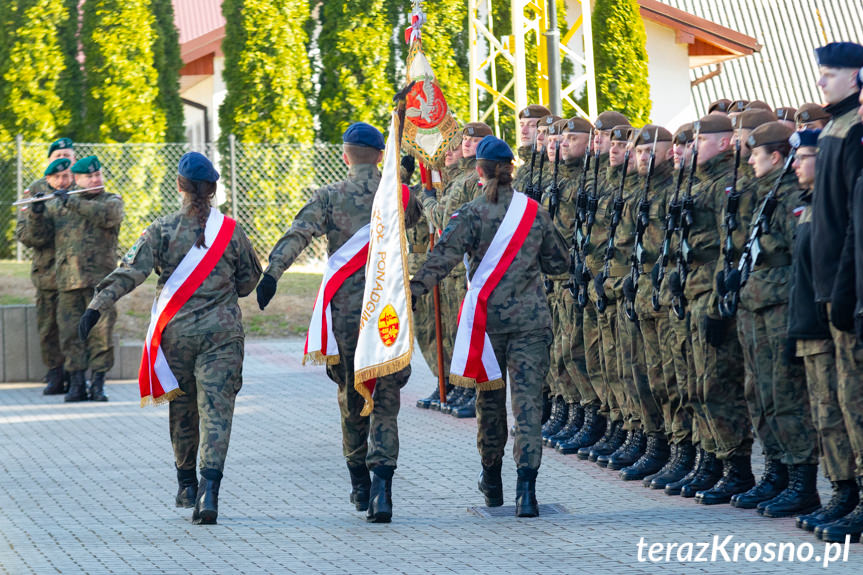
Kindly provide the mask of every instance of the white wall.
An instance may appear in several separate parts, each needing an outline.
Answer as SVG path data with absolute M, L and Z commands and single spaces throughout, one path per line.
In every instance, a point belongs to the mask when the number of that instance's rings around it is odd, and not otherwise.
M 649 60 L 648 71 L 652 104 L 651 121 L 673 131 L 682 124 L 697 119 L 690 88 L 688 45 L 675 43 L 676 31 L 650 21 L 644 21 L 647 37 L 646 46 Z

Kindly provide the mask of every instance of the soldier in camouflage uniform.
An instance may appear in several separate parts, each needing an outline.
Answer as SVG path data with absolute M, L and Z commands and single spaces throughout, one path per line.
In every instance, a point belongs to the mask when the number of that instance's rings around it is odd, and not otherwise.
M 338 363 L 327 365 L 327 376 L 337 384 L 342 426 L 343 451 L 351 478 L 353 490 L 351 500 L 359 511 L 367 510 L 367 520 L 375 522 L 390 522 L 392 513 L 391 486 L 399 451 L 397 418 L 400 406 L 400 390 L 407 382 L 411 372 L 410 366 L 394 374 L 377 379 L 374 392 L 374 407 L 371 416 L 361 416 L 364 399 L 354 388 L 354 355 L 358 338 L 366 271 L 362 268 L 345 280 L 331 300 L 333 329 L 339 352 Z M 259 307 L 264 308 L 275 293 L 277 281 L 315 237 L 327 236 L 328 254 L 332 255 L 360 229 L 370 221 L 373 200 L 381 177 L 377 167 L 384 145 L 383 137 L 378 130 L 367 124 L 358 122 L 351 125 L 343 135 L 345 157 L 349 167 L 348 180 L 319 188 L 293 219 L 292 225 L 272 249 L 268 266 L 257 289 Z M 405 213 L 406 227 L 413 227 L 421 216 L 421 207 L 411 195 Z
M 76 182 L 80 188 L 99 188 L 92 192 L 73 195 L 62 194 L 48 202 L 44 214 L 31 213 L 30 224 L 42 232 L 53 230 L 56 256 L 55 265 L 58 290 L 58 321 L 61 348 L 65 356 L 65 369 L 70 375 L 70 386 L 64 401 L 73 402 L 88 399 L 84 373 L 88 367 L 93 371 L 89 399 L 99 401 L 108 401 L 103 390 L 105 374 L 114 364 L 112 333 L 117 311 L 106 309 L 103 318 L 86 342 L 80 340 L 77 329 L 79 319 L 93 296 L 96 285 L 115 268 L 117 257 L 117 240 L 123 216 L 123 201 L 118 195 L 105 192 L 102 185 L 101 166 L 95 155 L 79 160 L 72 168 Z
M 64 359 L 59 340 L 59 329 L 57 323 L 57 306 L 58 294 L 54 265 L 55 255 L 53 230 L 45 230 L 45 234 L 34 234 L 32 228 L 28 224 L 28 209 L 33 209 L 25 206 L 18 211 L 16 223 L 16 239 L 26 246 L 32 248 L 31 280 L 36 290 L 36 307 L 42 360 L 48 371 L 46 378 L 47 385 L 43 390 L 44 395 L 64 394 L 64 376 L 63 369 Z M 67 138 L 61 138 L 50 145 L 48 155 L 48 162 L 67 157 L 72 163 L 76 160 L 72 141 Z M 45 175 L 31 184 L 25 192 L 23 198 L 44 196 L 53 193 Z M 71 183 L 71 176 L 67 172 L 63 177 L 69 181 L 58 185 L 62 189 L 68 188 Z
M 769 517 L 781 517 L 813 511 L 821 505 L 816 489 L 817 469 L 816 434 L 812 423 L 802 367 L 794 363 L 787 338 L 788 290 L 791 278 L 791 253 L 795 228 L 794 209 L 798 206 L 796 177 L 791 173 L 782 174 L 782 166 L 790 149 L 789 139 L 793 130 L 779 122 L 769 122 L 753 130 L 748 137 L 747 146 L 751 151 L 750 161 L 757 183 L 748 220 L 754 224 L 765 198 L 778 182 L 775 210 L 759 240 L 760 249 L 747 282 L 740 290 L 740 307 L 737 320 L 738 336 L 743 348 L 746 371 L 745 392 L 753 427 L 765 451 L 765 477 L 776 475 L 787 477 L 785 491 L 776 492 L 780 484 L 769 479 L 735 498 L 736 507 L 752 508 L 757 505 L 762 514 Z
M 551 323 L 541 273 L 552 275 L 564 273 L 568 268 L 568 248 L 545 210 L 540 209 L 521 248 L 488 298 L 486 330 L 503 374 L 509 373 L 513 414 L 516 424 L 514 455 L 517 467 L 516 512 L 518 516 L 536 516 L 539 512 L 535 496 L 535 482 L 542 455 L 541 433 L 542 387 L 548 368 L 548 350 L 552 342 Z M 490 136 L 484 140 L 478 151 L 484 191 L 482 196 L 462 207 L 450 223 L 424 266 L 411 281 L 412 293 L 418 296 L 428 292 L 467 252 L 471 271 L 475 272 L 503 220 L 513 196 L 511 173 L 512 152 L 502 140 Z M 503 504 L 501 468 L 507 436 L 505 383 L 478 390 L 478 445 L 483 467 L 479 485 L 489 507 Z
M 243 229 L 237 223 L 227 248 L 209 275 L 165 327 L 161 342 L 161 348 L 183 394 L 170 401 L 169 424 L 179 486 L 176 502 L 177 507 L 194 507 L 193 519 L 196 523 L 213 524 L 217 521 L 218 494 L 229 443 L 235 398 L 242 385 L 244 335 L 238 298 L 251 294 L 261 274 L 260 263 Z M 189 251 L 204 242 L 203 231 L 210 212 L 210 202 L 215 194 L 218 174 L 206 158 L 198 153 L 188 153 L 179 162 L 178 188 L 183 197 L 183 207 L 177 212 L 160 218 L 150 225 L 123 258 L 120 266 L 100 283 L 81 323 L 82 335 L 86 334 L 100 315 L 112 313 L 116 301 L 136 288 L 155 270 L 158 275 L 157 296 Z M 199 453 L 201 476 L 198 484 L 195 467 Z
M 518 150 L 519 163 L 514 176 L 513 189 L 524 193 L 532 177 L 534 183 L 537 179 L 539 155 L 540 151 L 536 143 L 538 122 L 551 114 L 550 110 L 544 106 L 532 104 L 520 111 L 518 117 L 521 144 Z M 533 163 L 534 169 L 530 170 Z
M 799 107 L 795 115 L 796 130 L 822 130 L 830 119 L 830 115 L 820 104 L 812 103 L 806 103 Z

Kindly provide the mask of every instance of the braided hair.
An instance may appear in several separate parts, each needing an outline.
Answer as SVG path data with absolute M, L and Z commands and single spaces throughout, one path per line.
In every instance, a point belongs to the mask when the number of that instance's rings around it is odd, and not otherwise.
M 205 227 L 210 214 L 211 200 L 215 195 L 217 187 L 216 183 L 200 180 L 192 180 L 180 175 L 177 178 L 178 185 L 183 194 L 183 200 L 184 206 L 189 206 L 191 212 L 196 218 L 198 226 L 197 235 L 195 246 L 206 248 L 205 235 Z
M 482 171 L 483 176 L 487 181 L 483 186 L 483 191 L 487 199 L 492 203 L 497 203 L 499 186 L 508 186 L 513 180 L 513 166 L 511 162 L 498 162 L 493 160 L 479 159 L 476 164 Z

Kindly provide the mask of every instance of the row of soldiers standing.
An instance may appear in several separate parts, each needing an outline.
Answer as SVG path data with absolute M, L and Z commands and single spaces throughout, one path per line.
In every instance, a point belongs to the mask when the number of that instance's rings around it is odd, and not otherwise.
M 773 109 L 762 101 L 718 100 L 700 121 L 679 127 L 675 133 L 653 124 L 635 130 L 621 113 L 606 110 L 592 124 L 583 118 L 559 119 L 543 106 L 530 105 L 519 113 L 522 147 L 513 187 L 542 202 L 572 246 L 572 273 L 544 278 L 555 329 L 547 385 L 550 409 L 542 431 L 545 445 L 621 472 L 619 477 L 708 505 L 727 503 L 771 517 L 798 516 L 796 524 L 826 541 L 858 540 L 863 527 L 863 427 L 855 335 L 853 293 L 838 313 L 834 284 L 853 292 L 854 281 L 835 281 L 848 215 L 846 204 L 863 162 L 858 111 L 863 46 L 835 42 L 817 50 L 826 108 L 814 103 Z M 441 231 L 460 206 L 480 195 L 474 157 L 477 144 L 492 130 L 482 122 L 469 123 L 447 152 L 441 190 L 422 199 L 430 231 Z M 465 293 L 465 271 L 459 265 L 440 286 L 445 365 L 449 365 L 460 303 Z M 416 321 L 419 344 L 434 372 L 436 365 L 433 307 L 430 294 L 417 303 Z M 475 390 L 452 387 L 444 404 L 457 416 L 474 416 Z M 411 239 L 411 273 L 421 266 L 428 238 L 418 226 Z M 818 460 L 833 486 L 833 498 L 822 507 L 816 488 Z M 754 432 L 765 453 L 765 471 L 757 482 L 750 466 Z M 427 408 L 441 405 L 437 391 L 417 404 Z

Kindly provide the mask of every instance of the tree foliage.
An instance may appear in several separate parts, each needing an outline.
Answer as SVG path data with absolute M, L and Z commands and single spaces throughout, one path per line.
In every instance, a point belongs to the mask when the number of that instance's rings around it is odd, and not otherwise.
M 649 121 L 651 108 L 650 91 L 648 81 L 648 58 L 645 45 L 646 35 L 637 0 L 596 0 L 592 16 L 594 53 L 596 76 L 598 110 L 616 110 L 626 115 L 638 127 Z
M 151 0 L 151 10 L 154 16 L 156 32 L 153 48 L 154 64 L 158 74 L 158 91 L 157 103 L 165 115 L 166 126 L 165 141 L 170 142 L 181 142 L 185 140 L 184 117 L 184 112 L 179 90 L 179 72 L 183 65 L 180 53 L 179 36 L 175 23 L 175 16 L 171 0 Z

